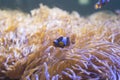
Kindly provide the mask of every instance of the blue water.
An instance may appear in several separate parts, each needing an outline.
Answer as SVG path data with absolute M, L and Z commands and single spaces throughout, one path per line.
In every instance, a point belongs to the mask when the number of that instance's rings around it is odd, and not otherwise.
M 120 0 L 111 0 L 111 2 L 106 5 L 101 9 L 97 10 L 94 9 L 94 4 L 99 0 L 90 0 L 90 3 L 87 5 L 80 5 L 78 2 L 78 0 L 0 0 L 0 9 L 7 9 L 5 8 L 12 9 L 17 9 L 21 10 L 25 12 L 31 12 L 29 11 L 35 8 L 38 8 L 40 3 L 44 3 L 42 4 L 47 5 L 50 7 L 58 7 L 64 10 L 66 10 L 70 12 L 75 11 L 79 12 L 81 15 L 88 15 L 95 12 L 95 11 L 108 10 L 115 11 L 116 9 L 120 9 Z

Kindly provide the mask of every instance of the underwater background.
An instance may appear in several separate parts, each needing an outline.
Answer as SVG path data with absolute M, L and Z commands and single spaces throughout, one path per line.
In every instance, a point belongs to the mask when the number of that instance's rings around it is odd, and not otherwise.
M 120 0 L 112 0 L 107 4 L 100 9 L 95 9 L 94 6 L 99 0 L 0 0 L 0 80 L 120 80 Z
M 50 7 L 57 7 L 70 12 L 75 11 L 79 12 L 81 15 L 88 15 L 93 13 L 97 11 L 106 10 L 110 10 L 114 12 L 115 10 L 120 9 L 120 0 L 111 0 L 110 3 L 109 3 L 106 5 L 101 9 L 95 10 L 94 8 L 94 4 L 99 0 L 0 0 L 0 9 L 7 9 L 5 8 L 10 9 L 17 9 L 21 10 L 25 12 L 29 12 L 34 9 L 39 7 L 40 2 L 41 3 Z

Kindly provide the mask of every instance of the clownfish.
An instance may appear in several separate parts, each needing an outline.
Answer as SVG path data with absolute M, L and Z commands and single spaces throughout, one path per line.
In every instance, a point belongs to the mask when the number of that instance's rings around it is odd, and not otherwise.
M 64 48 L 65 46 L 69 46 L 70 44 L 70 42 L 69 37 L 59 37 L 59 38 L 53 41 L 53 43 L 55 47 L 59 47 Z
M 111 1 L 109 0 L 99 0 L 95 5 L 95 9 L 99 9 L 100 8 L 109 2 Z

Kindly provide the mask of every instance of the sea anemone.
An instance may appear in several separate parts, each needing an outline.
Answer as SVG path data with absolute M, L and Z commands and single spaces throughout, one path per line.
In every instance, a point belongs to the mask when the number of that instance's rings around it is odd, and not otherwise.
M 76 12 L 69 13 L 58 8 L 49 8 L 46 6 L 40 5 L 40 8 L 32 10 L 30 14 L 25 13 L 18 11 L 10 11 L 0 10 L 0 66 L 0 80 L 6 80 L 4 79 L 12 80 L 16 80 L 14 79 L 21 80 L 120 80 L 120 15 L 113 14 L 115 13 L 109 14 L 109 12 L 101 12 L 95 13 L 91 15 L 88 17 L 83 17 Z M 63 48 L 53 46 L 53 42 L 54 40 L 60 37 L 61 36 L 65 36 L 69 37 L 70 41 L 70 45 Z

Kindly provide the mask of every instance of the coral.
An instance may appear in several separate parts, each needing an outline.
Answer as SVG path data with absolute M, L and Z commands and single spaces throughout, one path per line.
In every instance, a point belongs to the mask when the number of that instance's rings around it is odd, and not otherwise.
M 1 10 L 0 13 L 0 69 L 0 80 L 4 80 L 7 78 L 15 80 L 15 79 L 20 80 L 119 80 L 120 78 L 120 15 L 115 15 L 114 13 L 108 12 L 101 12 L 95 13 L 85 18 L 81 16 L 76 12 L 72 12 L 71 14 L 58 8 L 49 8 L 46 6 L 41 5 L 40 8 L 32 10 L 30 14 L 25 13 L 18 11 L 9 11 Z M 63 48 L 55 47 L 52 42 L 56 39 L 60 37 L 61 36 L 66 36 L 70 38 L 70 46 L 67 46 Z

